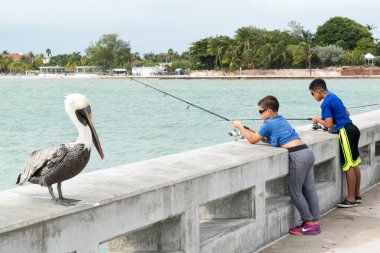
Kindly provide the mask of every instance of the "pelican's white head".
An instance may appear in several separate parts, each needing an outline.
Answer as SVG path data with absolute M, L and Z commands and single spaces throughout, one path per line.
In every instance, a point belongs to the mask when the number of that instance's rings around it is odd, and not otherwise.
M 92 119 L 92 115 L 90 101 L 82 94 L 77 93 L 75 94 L 71 94 L 66 96 L 64 101 L 65 107 L 66 112 L 73 123 L 76 127 L 79 133 L 78 139 L 77 139 L 76 143 L 83 143 L 89 150 L 93 143 L 100 155 L 102 159 L 104 156 Z
M 70 94 L 66 96 L 65 97 L 65 102 L 64 100 L 65 105 L 65 109 L 67 113 L 70 111 L 71 111 L 75 112 L 76 110 L 86 108 L 86 107 L 91 105 L 90 101 L 83 95 L 78 93 L 73 93 L 75 94 Z

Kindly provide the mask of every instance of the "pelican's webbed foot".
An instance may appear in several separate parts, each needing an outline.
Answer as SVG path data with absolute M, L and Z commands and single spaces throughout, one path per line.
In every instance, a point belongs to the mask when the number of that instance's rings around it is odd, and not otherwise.
M 52 199 L 55 203 L 63 206 L 74 206 L 75 204 L 75 203 L 68 201 L 67 201 L 64 199 Z
M 61 189 L 61 185 L 62 184 L 58 183 L 57 190 L 58 188 L 59 198 L 56 198 L 53 192 L 53 188 L 50 186 L 48 186 L 48 189 L 53 201 L 57 204 L 65 206 L 71 206 L 75 205 L 75 202 L 79 202 L 81 200 L 72 199 L 68 199 L 63 197 L 62 194 Z
M 61 182 L 58 182 L 57 184 L 57 188 L 59 196 L 59 198 L 58 199 L 63 202 L 65 203 L 69 203 L 73 205 L 75 205 L 71 203 L 73 203 L 81 201 L 81 200 L 74 199 L 64 198 L 62 194 L 61 186 Z
M 82 200 L 72 199 L 61 197 L 59 197 L 58 200 L 62 202 L 71 203 L 73 203 L 81 201 Z

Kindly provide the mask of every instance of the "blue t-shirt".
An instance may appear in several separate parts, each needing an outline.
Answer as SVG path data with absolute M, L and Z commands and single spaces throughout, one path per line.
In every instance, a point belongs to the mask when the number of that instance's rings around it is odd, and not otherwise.
M 279 115 L 276 116 L 265 121 L 258 131 L 258 134 L 266 138 L 271 145 L 276 147 L 280 147 L 289 142 L 295 139 L 300 139 L 299 135 L 296 133 L 295 129 L 292 128 L 288 122 L 283 116 Z
M 333 123 L 335 126 L 335 130 L 338 131 L 342 128 L 347 124 L 352 122 L 348 115 L 346 113 L 346 109 L 342 102 L 335 94 L 331 93 L 329 93 L 325 98 L 321 106 L 322 112 L 322 119 L 331 118 L 333 119 Z

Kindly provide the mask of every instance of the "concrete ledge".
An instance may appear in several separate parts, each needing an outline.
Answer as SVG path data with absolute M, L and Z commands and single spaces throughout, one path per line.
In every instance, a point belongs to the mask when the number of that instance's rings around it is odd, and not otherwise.
M 83 200 L 77 205 L 69 208 L 52 204 L 47 189 L 34 185 L 20 187 L 0 192 L 0 250 L 6 252 L 98 252 L 99 244 L 109 242 L 109 251 L 114 252 L 251 252 L 287 233 L 288 229 L 299 219 L 298 214 L 287 195 L 288 151 L 284 149 L 271 147 L 265 144 L 254 145 L 244 142 L 233 142 L 204 148 L 127 165 L 82 174 L 62 184 L 66 197 Z M 316 155 L 315 174 L 321 211 L 329 211 L 345 194 L 345 180 L 339 167 L 338 136 L 320 131 L 311 131 L 309 125 L 296 129 Z M 362 190 L 380 181 L 380 110 L 352 117 L 361 130 L 360 148 L 363 158 Z

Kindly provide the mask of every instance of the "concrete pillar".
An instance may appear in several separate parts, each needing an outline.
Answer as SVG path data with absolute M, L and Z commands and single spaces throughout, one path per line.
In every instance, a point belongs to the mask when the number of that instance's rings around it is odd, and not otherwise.
M 372 168 L 373 166 L 373 173 L 371 176 L 371 185 L 375 184 L 379 181 L 380 177 L 380 168 L 379 158 L 378 160 L 380 153 L 380 142 L 377 142 L 373 139 L 371 143 L 370 151 L 370 164 Z
M 181 239 L 183 251 L 187 253 L 199 253 L 200 251 L 200 222 L 199 207 L 197 207 L 191 206 L 193 207 L 189 207 L 181 217 L 181 235 L 182 239 Z

